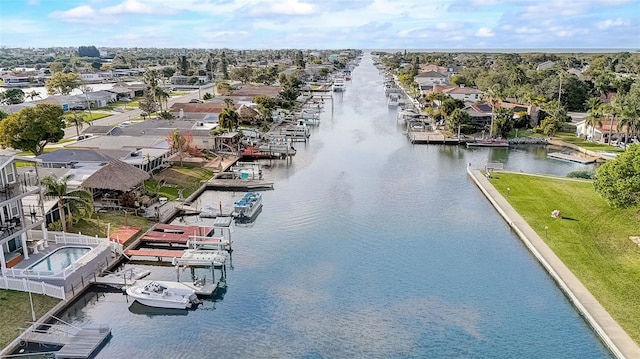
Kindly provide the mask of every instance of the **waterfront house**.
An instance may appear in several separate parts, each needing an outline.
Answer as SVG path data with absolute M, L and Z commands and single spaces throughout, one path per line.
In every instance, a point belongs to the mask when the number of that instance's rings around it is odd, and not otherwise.
M 477 89 L 471 87 L 467 87 L 463 85 L 458 87 L 456 86 L 444 89 L 441 91 L 444 93 L 455 99 L 464 101 L 475 102 L 480 100 L 483 94 L 483 92 Z
M 607 142 L 610 135 L 611 136 L 612 142 L 617 141 L 622 138 L 623 139 L 628 129 L 624 123 L 619 129 L 619 120 L 608 118 L 602 118 L 593 125 L 587 125 L 585 119 L 576 123 L 576 136 L 580 137 L 584 137 L 588 140 L 599 142 Z
M 168 110 L 172 115 L 181 120 L 203 120 L 208 117 L 215 116 L 216 119 L 225 107 L 225 105 L 222 101 L 216 102 L 194 103 L 174 103 Z
M 37 164 L 38 159 L 20 157 L 15 155 L 0 155 L 0 246 L 2 250 L 0 254 L 0 267 L 3 271 L 14 266 L 24 259 L 28 259 L 30 254 L 29 249 L 32 245 L 29 235 L 29 231 L 39 227 L 44 231 L 45 227 L 43 202 Z M 44 245 L 42 242 L 37 245 Z
M 428 71 L 426 72 L 422 72 L 415 76 L 414 80 L 419 86 L 426 85 L 443 84 L 447 84 L 447 76 L 435 71 Z

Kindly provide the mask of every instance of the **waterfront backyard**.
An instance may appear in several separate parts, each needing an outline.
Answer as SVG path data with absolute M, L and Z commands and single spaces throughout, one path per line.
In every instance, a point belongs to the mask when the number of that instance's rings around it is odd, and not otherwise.
M 640 275 L 640 248 L 628 237 L 640 235 L 640 228 L 637 208 L 620 209 L 611 207 L 595 192 L 591 181 L 577 180 L 513 173 L 497 172 L 492 175 L 491 182 L 528 223 L 590 291 L 612 316 L 636 342 L 640 342 L 640 285 L 637 280 Z M 559 210 L 562 218 L 553 218 L 550 213 L 554 210 Z

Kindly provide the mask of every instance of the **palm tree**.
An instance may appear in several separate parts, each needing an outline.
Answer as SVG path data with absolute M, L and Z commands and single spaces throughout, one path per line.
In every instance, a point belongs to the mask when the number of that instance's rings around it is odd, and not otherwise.
M 36 98 L 41 96 L 42 95 L 38 92 L 34 90 L 33 90 L 25 95 L 32 101 Z
M 79 130 L 83 128 L 85 123 L 90 123 L 90 121 L 86 120 L 83 115 L 82 115 L 77 111 L 72 111 L 74 112 L 70 115 L 66 116 L 65 119 L 68 125 L 75 126 L 77 135 L 78 137 L 80 136 L 79 131 Z
M 596 123 L 597 124 L 601 124 L 602 110 L 602 102 L 600 98 L 596 97 L 592 97 L 587 99 L 585 103 L 585 107 L 587 108 L 588 115 L 585 119 L 585 125 L 583 131 L 586 139 L 587 133 L 587 127 L 591 127 L 592 131 L 591 136 L 593 138 Z
M 163 88 L 158 86 L 155 90 L 154 96 L 157 100 L 160 105 L 160 110 L 162 113 L 162 107 L 163 101 L 165 104 L 165 109 L 168 110 L 168 100 L 170 96 L 168 92 Z
M 66 214 L 64 208 L 67 207 L 70 220 L 73 215 L 77 215 L 84 214 L 90 217 L 93 210 L 93 195 L 88 191 L 81 189 L 69 190 L 68 183 L 74 176 L 70 174 L 58 179 L 56 176 L 48 176 L 41 179 L 41 184 L 44 189 L 44 196 L 54 197 L 56 199 L 62 227 L 62 230 L 66 232 L 67 226 Z
M 491 122 L 489 134 L 489 138 L 493 138 L 493 132 L 495 117 L 495 108 L 500 102 L 503 98 L 503 94 L 501 86 L 499 84 L 495 84 L 489 88 L 485 92 L 485 96 L 486 94 L 487 101 L 491 106 L 492 110 L 491 117 Z
M 233 130 L 239 121 L 239 115 L 233 107 L 225 107 L 219 116 L 219 120 L 221 128 L 231 131 Z

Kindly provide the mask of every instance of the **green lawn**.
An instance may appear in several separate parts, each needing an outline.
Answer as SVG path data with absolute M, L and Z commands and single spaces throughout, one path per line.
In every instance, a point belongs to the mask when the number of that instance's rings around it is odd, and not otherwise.
M 22 329 L 27 328 L 32 320 L 31 310 L 29 298 L 29 294 L 25 292 L 5 290 L 0 290 L 0 320 L 0 348 L 4 348 L 23 331 Z M 32 294 L 32 297 L 36 318 L 39 318 L 56 305 L 61 300 L 43 295 Z
M 598 151 L 613 151 L 622 152 L 623 150 L 619 147 L 603 144 L 596 142 L 588 141 L 581 137 L 577 137 L 574 133 L 558 133 L 553 137 L 565 142 L 573 144 L 587 150 Z
M 507 173 L 495 173 L 490 181 L 507 199 L 507 187 L 509 190 L 508 199 L 511 204 L 580 280 L 636 342 L 640 342 L 640 258 L 640 248 L 630 240 L 629 236 L 640 235 L 640 215 L 638 208 L 622 209 L 611 208 L 594 190 L 591 181 L 580 181 Z M 556 209 L 560 210 L 563 218 L 555 219 L 551 217 L 551 212 Z M 545 234 L 545 226 L 548 226 L 548 235 Z
M 82 218 L 67 231 L 74 233 L 80 232 L 85 235 L 92 236 L 106 237 L 107 228 L 110 223 L 110 232 L 112 233 L 122 226 L 132 226 L 141 228 L 141 233 L 145 232 L 156 223 L 144 217 L 136 216 L 132 214 L 125 216 L 123 211 L 116 211 L 118 212 L 99 213 L 95 213 L 91 219 Z
M 201 181 L 210 180 L 214 173 L 210 170 L 198 167 L 184 167 L 174 166 L 164 170 L 153 178 L 145 182 L 145 186 L 149 192 L 153 193 L 156 189 L 159 189 L 158 195 L 173 200 L 179 198 L 178 191 L 183 188 L 183 197 L 186 198 L 198 189 L 201 185 Z M 164 186 L 158 188 L 158 181 L 163 181 Z
M 191 93 L 187 91 L 175 91 L 170 93 L 170 97 L 174 97 L 181 96 Z

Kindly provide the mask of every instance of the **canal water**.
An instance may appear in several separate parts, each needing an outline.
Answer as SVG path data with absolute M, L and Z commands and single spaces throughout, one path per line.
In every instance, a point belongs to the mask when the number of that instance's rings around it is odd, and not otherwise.
M 275 182 L 275 190 L 264 192 L 262 212 L 251 226 L 238 227 L 233 234 L 234 249 L 225 292 L 192 311 L 171 312 L 137 305 L 120 292 L 92 290 L 61 317 L 75 324 L 109 324 L 114 335 L 96 357 L 101 358 L 482 358 L 609 358 L 607 351 L 549 277 L 466 175 L 466 166 L 482 167 L 488 162 L 503 162 L 507 169 L 562 175 L 587 166 L 548 160 L 543 146 L 518 149 L 474 149 L 452 146 L 409 144 L 396 120 L 396 110 L 386 107 L 382 77 L 366 55 L 342 94 L 335 94 L 333 106 L 327 101 L 320 126 L 314 128 L 309 143 L 296 145 L 298 152 L 290 165 L 277 161 L 263 169 L 265 179 Z M 175 279 L 175 271 L 167 267 L 153 267 L 152 278 Z M 199 202 L 217 205 L 222 196 L 214 192 L 205 192 Z M 186 217 L 192 223 L 209 223 L 196 217 Z

